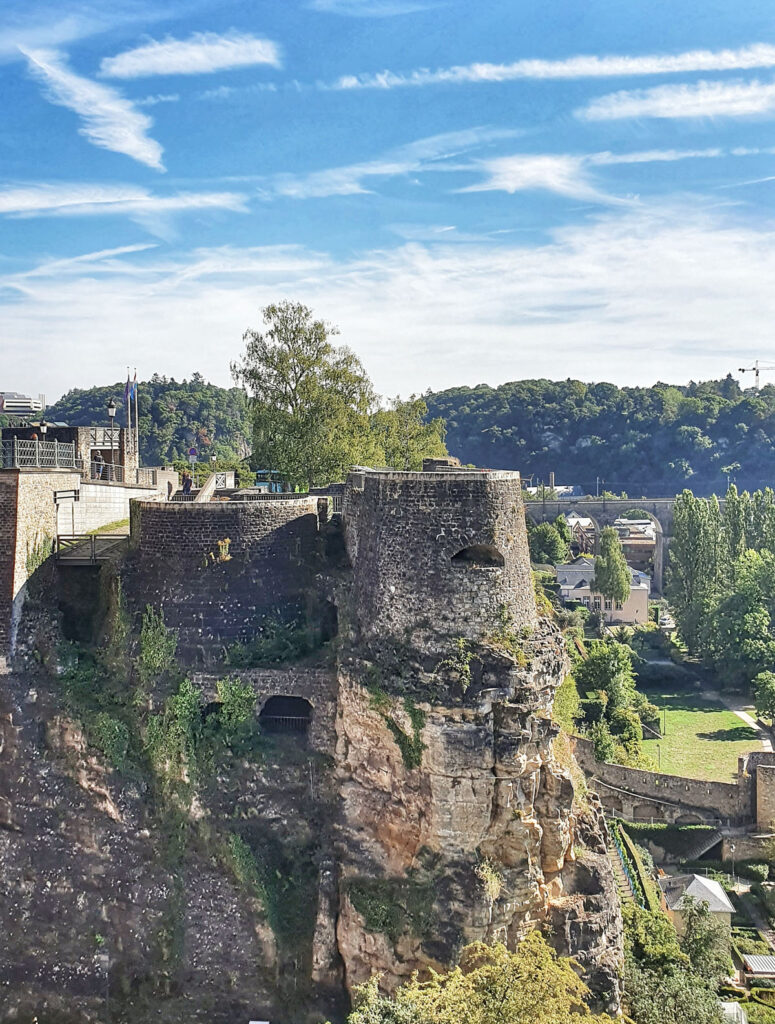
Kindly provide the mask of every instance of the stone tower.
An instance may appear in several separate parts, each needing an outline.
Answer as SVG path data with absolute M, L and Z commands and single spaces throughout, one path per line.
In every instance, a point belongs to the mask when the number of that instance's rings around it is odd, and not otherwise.
M 568 667 L 562 636 L 552 621 L 537 614 L 518 473 L 445 470 L 425 473 L 359 472 L 348 477 L 343 504 L 345 538 L 352 569 L 339 621 L 349 625 L 340 645 L 337 766 L 341 783 L 339 948 L 350 986 L 380 971 L 393 984 L 425 964 L 449 964 L 464 944 L 479 939 L 515 944 L 535 924 L 551 922 L 560 950 L 578 956 L 603 1005 L 618 1006 L 617 960 L 621 943 L 621 921 L 600 819 L 576 799 L 569 760 L 561 765 L 553 750 L 558 728 L 550 719 L 554 694 Z M 490 900 L 480 881 L 484 864 L 499 877 L 500 894 Z M 571 890 L 574 894 L 572 922 L 561 908 Z

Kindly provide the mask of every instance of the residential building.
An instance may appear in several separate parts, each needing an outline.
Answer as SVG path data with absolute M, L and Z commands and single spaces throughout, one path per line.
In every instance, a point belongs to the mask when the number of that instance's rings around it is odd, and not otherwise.
M 656 533 L 657 527 L 654 521 L 649 518 L 636 520 L 634 519 L 620 518 L 615 520 L 613 525 L 619 537 L 626 560 L 632 567 L 648 573 L 653 567 L 653 560 L 656 547 Z
M 662 895 L 663 908 L 674 925 L 679 936 L 683 933 L 684 926 L 682 908 L 684 900 L 689 897 L 698 902 L 707 903 L 709 911 L 720 922 L 730 928 L 734 907 L 718 881 L 694 873 L 674 876 L 666 876 L 658 880 Z M 774 962 L 775 958 L 764 958 Z
M 596 533 L 594 521 L 589 517 L 582 516 L 575 512 L 564 513 L 571 535 L 571 551 L 576 555 L 593 552 L 595 548 Z
M 594 557 L 584 555 L 567 564 L 557 566 L 557 579 L 561 596 L 564 601 L 579 602 L 593 611 L 601 612 L 607 625 L 635 625 L 647 622 L 649 614 L 648 604 L 651 585 L 650 577 L 630 567 L 631 574 L 630 595 L 624 603 L 614 602 L 593 591 L 592 586 L 595 573 Z

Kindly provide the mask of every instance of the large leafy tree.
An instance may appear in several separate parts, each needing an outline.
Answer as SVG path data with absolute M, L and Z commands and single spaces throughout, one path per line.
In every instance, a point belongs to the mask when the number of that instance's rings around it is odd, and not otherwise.
M 535 525 L 529 520 L 527 521 L 529 546 L 531 561 L 537 564 L 558 565 L 568 560 L 570 553 L 569 545 L 565 535 L 567 525 L 563 519 L 562 524 L 558 529 L 559 518 L 554 524 L 546 523 Z
M 314 317 L 312 310 L 299 303 L 286 301 L 263 308 L 264 331 L 249 329 L 244 336 L 246 347 L 241 359 L 231 365 L 233 376 L 249 391 L 253 430 L 253 467 L 276 470 L 292 484 L 308 486 L 342 478 L 351 464 L 370 461 L 375 453 L 369 419 L 375 400 L 374 389 L 360 361 L 347 347 L 334 345 L 331 340 L 338 332 L 336 328 Z
M 601 533 L 600 544 L 600 553 L 595 559 L 595 574 L 592 583 L 592 590 L 607 599 L 623 605 L 630 595 L 632 574 L 627 564 L 618 534 L 613 527 L 604 527 Z
M 715 498 L 710 500 L 695 497 L 691 491 L 685 490 L 676 500 L 673 511 L 673 538 L 670 548 L 670 561 L 667 578 L 667 593 L 674 610 L 679 631 L 691 652 L 696 653 L 701 649 L 709 609 L 716 593 L 722 557 L 722 533 L 719 506 Z
M 514 953 L 501 944 L 490 946 L 478 942 L 463 950 L 459 966 L 444 974 L 432 972 L 429 981 L 420 981 L 416 975 L 398 990 L 393 999 L 380 996 L 375 980 L 362 988 L 356 1000 L 356 1008 L 348 1019 L 348 1024 L 462 1024 L 551 1024 L 613 1024 L 613 1019 L 607 1015 L 593 1015 L 585 1002 L 589 992 L 574 970 L 572 961 L 558 956 L 548 945 L 539 932 L 533 931 L 525 938 Z
M 708 922 L 707 906 L 690 909 L 690 935 L 679 942 L 675 929 L 665 914 L 660 911 L 652 912 L 630 903 L 622 908 L 625 927 L 624 1003 L 626 1014 L 638 1024 L 720 1024 L 722 1020 L 717 993 L 718 983 L 728 963 L 729 948 L 714 921 Z
M 407 400 L 403 401 L 397 396 L 387 409 L 379 409 L 372 415 L 371 422 L 373 441 L 382 456 L 381 462 L 395 469 L 409 471 L 421 471 L 424 458 L 442 457 L 448 454 L 444 441 L 445 431 L 444 421 L 438 418 L 427 421 L 428 408 L 424 398 L 413 395 Z

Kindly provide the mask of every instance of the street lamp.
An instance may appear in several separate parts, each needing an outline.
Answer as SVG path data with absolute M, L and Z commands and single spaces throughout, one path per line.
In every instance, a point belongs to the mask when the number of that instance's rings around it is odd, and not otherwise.
M 111 399 L 107 407 L 107 411 L 109 418 L 111 428 L 114 424 L 117 408 L 115 403 L 112 398 Z
M 42 418 L 39 424 L 39 428 L 44 440 L 47 433 L 48 427 L 48 423 Z

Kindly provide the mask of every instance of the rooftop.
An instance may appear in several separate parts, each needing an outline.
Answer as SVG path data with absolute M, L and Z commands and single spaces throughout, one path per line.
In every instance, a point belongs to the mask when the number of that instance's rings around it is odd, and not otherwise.
M 687 896 L 691 897 L 698 901 L 707 903 L 710 912 L 717 912 L 734 913 L 734 907 L 718 881 L 696 874 L 685 874 L 687 875 L 669 876 L 659 879 L 659 884 L 664 894 L 669 910 L 680 910 L 683 899 Z M 775 968 L 775 957 L 762 959 L 771 959 Z

